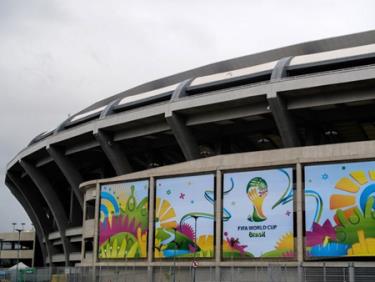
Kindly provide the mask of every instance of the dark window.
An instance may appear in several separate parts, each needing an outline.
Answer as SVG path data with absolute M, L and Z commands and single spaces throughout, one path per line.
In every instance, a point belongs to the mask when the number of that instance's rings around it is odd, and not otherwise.
M 86 217 L 85 219 L 87 220 L 96 218 L 95 217 L 95 200 L 90 200 L 86 202 Z
M 1 245 L 2 245 L 2 250 L 12 250 L 12 243 L 13 242 L 3 241 Z
M 88 254 L 92 254 L 93 250 L 93 240 L 91 239 L 85 239 L 84 244 L 84 249 L 85 247 L 84 253 L 86 258 L 87 253 Z

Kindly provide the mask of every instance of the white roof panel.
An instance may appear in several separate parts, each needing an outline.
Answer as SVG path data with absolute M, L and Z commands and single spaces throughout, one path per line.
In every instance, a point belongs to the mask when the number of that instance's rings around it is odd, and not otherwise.
M 81 114 L 76 115 L 72 117 L 71 122 L 76 121 L 80 119 L 84 118 L 93 114 L 100 112 L 105 109 L 106 106 L 102 106 L 102 107 L 97 108 L 87 112 L 85 112 Z
M 218 73 L 206 76 L 198 77 L 191 82 L 191 86 L 195 86 L 223 80 L 249 75 L 258 73 L 271 70 L 275 67 L 277 61 L 267 63 L 253 66 L 234 70 L 226 72 Z
M 175 84 L 168 86 L 150 91 L 134 95 L 125 97 L 120 101 L 118 105 L 122 105 L 141 100 L 153 97 L 167 92 L 174 91 L 176 88 L 178 84 Z
M 289 65 L 294 66 L 306 64 L 328 61 L 338 59 L 342 59 L 348 57 L 352 57 L 375 53 L 375 44 L 366 45 L 355 47 L 323 52 L 307 55 L 303 55 L 294 57 L 291 61 Z

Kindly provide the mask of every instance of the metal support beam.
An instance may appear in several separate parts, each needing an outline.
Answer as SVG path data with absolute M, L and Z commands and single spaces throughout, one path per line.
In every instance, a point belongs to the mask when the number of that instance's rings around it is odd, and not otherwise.
M 99 130 L 93 132 L 96 139 L 99 143 L 103 151 L 109 160 L 113 167 L 117 175 L 121 175 L 126 174 L 132 171 L 132 168 L 129 162 L 127 157 L 123 151 L 120 145 L 113 140 L 106 132 Z
M 198 145 L 190 129 L 186 125 L 182 118 L 178 114 L 170 112 L 172 113 L 166 113 L 165 116 L 167 122 L 171 129 L 173 134 L 175 137 L 186 160 L 192 160 L 200 158 L 200 153 Z
M 194 79 L 195 78 L 190 78 L 180 83 L 174 91 L 171 97 L 171 101 L 174 101 L 179 99 L 180 98 L 187 96 L 186 88 L 187 90 L 187 88 L 191 83 Z
M 295 147 L 300 146 L 300 142 L 295 126 L 294 122 L 285 102 L 281 96 L 270 86 L 270 90 L 267 94 L 267 98 L 269 105 L 280 135 L 283 143 L 284 147 Z M 271 76 L 271 82 L 275 82 L 281 80 L 286 74 L 286 69 L 292 57 L 287 57 L 279 60 L 274 69 Z
M 184 155 L 186 160 L 192 160 L 200 158 L 200 154 L 199 147 L 191 131 L 187 126 L 185 121 L 177 113 L 173 112 L 168 109 L 165 114 L 165 118 L 171 130 L 176 139 L 179 146 Z M 172 95 L 171 102 L 173 102 L 186 95 L 186 87 L 191 83 L 192 79 L 183 81 L 181 84 L 180 83 Z
M 45 215 L 42 210 L 38 208 L 38 205 L 34 203 L 34 206 L 31 202 L 32 196 L 30 193 L 24 192 L 21 187 L 26 187 L 21 183 L 22 179 L 17 179 L 13 174 L 8 173 L 5 183 L 9 189 L 23 207 L 26 213 L 27 213 L 35 228 L 36 233 L 42 253 L 44 265 L 48 257 L 48 262 L 51 267 L 52 265 L 52 254 L 53 256 L 52 247 L 48 241 L 49 227 L 50 225 L 46 219 Z M 43 243 L 43 239 L 45 240 L 45 244 Z
M 33 181 L 46 201 L 48 206 L 52 213 L 58 229 L 62 243 L 65 259 L 65 263 L 68 267 L 69 263 L 70 245 L 65 233 L 68 226 L 68 220 L 62 204 L 50 183 L 46 177 L 36 168 L 28 162 L 24 160 L 19 160 L 20 164 L 24 169 L 25 171 Z
M 71 162 L 58 148 L 48 145 L 46 149 L 51 157 L 59 168 L 69 183 L 74 193 L 74 194 L 80 205 L 81 209 L 83 209 L 83 198 L 81 193 L 79 189 L 79 185 L 83 182 L 83 178 L 82 177 L 78 171 L 74 166 L 73 162 Z
M 108 116 L 109 115 L 113 114 L 114 110 L 113 112 L 115 106 L 121 101 L 121 98 L 117 98 L 119 99 L 116 99 L 107 105 L 106 107 L 101 113 L 99 118 L 102 119 Z
M 276 64 L 272 72 L 271 77 L 271 82 L 278 81 L 285 77 L 287 73 L 287 68 L 290 62 L 293 57 L 287 57 L 280 59 Z
M 282 140 L 284 147 L 295 147 L 300 146 L 300 142 L 293 120 L 290 114 L 287 109 L 284 101 L 276 92 L 267 94 L 267 97 L 270 108 L 276 124 Z

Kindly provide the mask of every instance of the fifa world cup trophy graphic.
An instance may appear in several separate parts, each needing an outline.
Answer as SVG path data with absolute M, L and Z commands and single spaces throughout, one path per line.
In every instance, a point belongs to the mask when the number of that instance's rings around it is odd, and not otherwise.
M 267 218 L 264 214 L 262 208 L 264 200 L 266 197 L 268 193 L 268 188 L 267 183 L 263 178 L 259 177 L 254 177 L 256 178 L 251 179 L 248 184 L 246 190 L 248 196 L 253 206 L 253 213 L 248 216 L 248 220 L 254 222 L 260 222 L 266 220 Z

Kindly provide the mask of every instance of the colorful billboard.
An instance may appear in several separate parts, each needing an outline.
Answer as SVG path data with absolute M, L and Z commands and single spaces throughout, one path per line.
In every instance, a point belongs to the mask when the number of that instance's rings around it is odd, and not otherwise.
M 181 258 L 194 257 L 209 258 L 213 257 L 214 251 L 214 208 L 215 174 L 204 174 L 206 175 L 185 176 L 181 177 L 158 179 L 156 181 L 155 222 L 155 229 L 154 258 L 169 258 L 177 257 Z
M 224 258 L 243 258 L 294 257 L 293 214 L 293 168 L 283 168 L 281 169 L 272 169 L 266 170 L 225 173 L 223 181 L 223 213 L 222 217 L 223 225 L 222 254 Z
M 343 163 L 320 165 L 313 165 L 304 167 L 305 177 L 305 191 L 306 237 L 305 244 L 307 257 L 319 257 L 375 256 L 375 213 L 374 209 L 375 181 L 375 162 L 353 162 L 351 163 Z
M 148 196 L 149 184 L 148 180 L 143 180 L 139 181 L 133 181 L 101 185 L 100 191 L 100 211 L 99 234 L 99 246 L 98 255 L 99 259 L 114 259 L 143 258 L 147 257 L 148 214 Z

